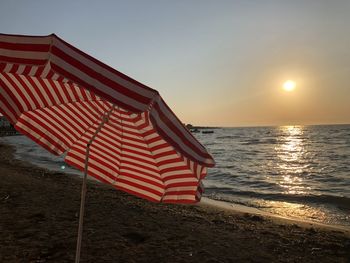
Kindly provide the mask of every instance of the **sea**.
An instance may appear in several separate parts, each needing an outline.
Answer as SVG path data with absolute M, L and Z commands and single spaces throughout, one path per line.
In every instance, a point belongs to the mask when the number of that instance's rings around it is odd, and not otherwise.
M 212 133 L 202 133 L 208 129 L 193 134 L 208 150 L 216 161 L 216 167 L 208 169 L 208 174 L 203 182 L 205 186 L 205 196 L 211 199 L 242 205 L 284 217 L 300 220 L 307 220 L 326 224 L 350 227 L 350 125 L 320 125 L 316 126 L 292 126 L 258 127 L 220 128 L 211 129 Z M 0 142 L 16 145 L 16 158 L 21 159 L 51 170 L 77 174 L 81 173 L 65 164 L 62 157 L 54 156 L 38 146 L 24 136 L 0 137 Z

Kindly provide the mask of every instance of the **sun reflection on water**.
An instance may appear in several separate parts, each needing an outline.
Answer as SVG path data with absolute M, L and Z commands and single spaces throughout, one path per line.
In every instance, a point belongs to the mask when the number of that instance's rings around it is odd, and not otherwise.
M 303 142 L 301 138 L 300 138 L 303 132 L 302 127 L 300 126 L 284 126 L 280 128 L 282 128 L 282 132 L 285 136 L 282 140 L 282 144 L 275 148 L 278 154 L 278 157 L 282 160 L 286 162 L 295 162 L 299 160 L 302 156 L 303 152 Z M 293 168 L 295 167 L 291 167 L 285 166 L 281 168 Z
M 256 202 L 256 206 L 265 208 L 264 210 L 271 212 L 271 213 L 290 218 L 300 218 L 310 220 L 314 220 L 320 222 L 330 223 L 329 220 L 330 220 L 325 212 L 320 209 L 303 204 L 286 202 L 280 201 L 275 201 L 261 200 Z
M 278 161 L 276 165 L 279 173 L 281 175 L 277 182 L 279 186 L 283 189 L 283 193 L 288 194 L 306 194 L 310 188 L 304 185 L 304 181 L 302 175 L 305 168 L 304 162 L 304 156 L 306 152 L 305 147 L 305 143 L 303 137 L 303 126 L 281 126 L 281 134 L 278 145 L 275 148 L 276 153 L 278 158 L 277 159 Z

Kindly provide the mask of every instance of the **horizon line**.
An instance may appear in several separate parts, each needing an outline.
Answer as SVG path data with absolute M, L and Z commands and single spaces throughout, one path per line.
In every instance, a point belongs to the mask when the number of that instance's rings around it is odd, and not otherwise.
M 190 124 L 193 125 L 193 128 L 249 128 L 268 127 L 276 127 L 295 126 L 336 126 L 340 125 L 338 126 L 350 125 L 350 123 L 323 123 L 319 124 L 283 124 L 279 125 L 275 124 L 268 125 L 268 124 L 255 125 L 229 126 L 220 126 L 202 125 L 196 125 Z

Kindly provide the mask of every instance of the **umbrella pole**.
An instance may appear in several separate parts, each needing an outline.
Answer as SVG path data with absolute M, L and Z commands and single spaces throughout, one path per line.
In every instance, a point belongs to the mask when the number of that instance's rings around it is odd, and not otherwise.
M 97 128 L 95 132 L 87 144 L 86 155 L 84 171 L 83 183 L 81 193 L 81 200 L 79 218 L 79 223 L 78 234 L 76 252 L 75 263 L 79 263 L 80 261 L 81 247 L 82 238 L 83 226 L 83 222 L 85 203 L 86 196 L 87 182 L 88 162 L 90 150 L 90 147 L 95 138 L 102 128 L 104 124 L 108 121 L 109 117 L 113 110 L 114 110 L 115 106 L 113 105 L 111 109 L 106 113 L 104 115 L 102 121 Z
M 81 193 L 81 200 L 79 218 L 79 223 L 78 234 L 76 252 L 75 262 L 78 263 L 80 262 L 81 246 L 82 237 L 83 225 L 84 210 L 85 206 L 87 179 L 88 162 L 89 154 L 90 150 L 91 140 L 90 141 L 87 145 L 86 155 L 84 172 L 83 183 Z

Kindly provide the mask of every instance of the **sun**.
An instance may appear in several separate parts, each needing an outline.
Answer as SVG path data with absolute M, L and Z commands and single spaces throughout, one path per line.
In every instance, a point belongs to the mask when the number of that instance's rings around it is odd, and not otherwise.
M 295 82 L 291 80 L 286 80 L 288 81 L 284 82 L 283 87 L 284 90 L 289 92 L 294 90 L 296 86 L 296 83 Z

